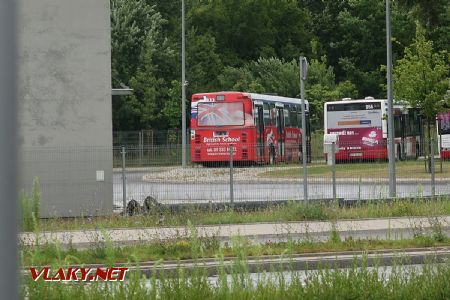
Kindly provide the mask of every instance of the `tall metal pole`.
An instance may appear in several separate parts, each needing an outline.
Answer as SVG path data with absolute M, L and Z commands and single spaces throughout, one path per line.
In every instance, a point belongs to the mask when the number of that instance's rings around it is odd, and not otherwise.
M 306 78 L 306 69 L 307 63 L 306 58 L 301 56 L 299 60 L 300 74 L 300 80 L 301 100 L 301 104 L 302 126 L 302 151 L 303 173 L 304 200 L 306 204 L 308 200 L 307 175 L 307 147 L 306 142 L 307 144 L 306 135 L 306 121 L 305 104 L 304 81 Z
M 231 209 L 234 209 L 234 189 L 233 170 L 233 146 L 231 143 L 229 146 L 230 159 L 229 163 L 230 167 L 230 205 Z
M 186 168 L 186 129 L 186 90 L 185 67 L 185 2 L 186 1 L 182 0 L 182 166 Z
M 431 196 L 434 198 L 436 194 L 435 191 L 435 166 L 434 147 L 434 139 L 431 139 L 430 142 L 431 143 L 430 147 L 431 149 L 430 162 L 431 184 Z
M 0 205 L 3 209 L 0 209 L 0 265 L 3 269 L 0 273 L 0 299 L 18 299 L 18 280 L 19 276 L 18 272 L 17 225 L 17 172 L 17 162 L 16 158 L 17 148 L 16 140 L 17 132 L 16 114 L 17 110 L 16 81 L 17 76 L 16 69 L 16 5 L 17 1 L 11 0 L 0 1 L 0 97 L 2 106 L 0 110 L 0 145 L 2 153 L 0 156 Z
M 394 124 L 393 119 L 393 105 L 392 64 L 392 57 L 391 34 L 391 24 L 390 5 L 389 0 L 386 0 L 386 33 L 387 55 L 387 85 L 388 111 L 388 148 L 389 170 L 389 193 L 390 197 L 396 197 L 396 185 L 395 162 Z
M 123 215 L 126 216 L 127 204 L 126 197 L 127 193 L 126 188 L 126 153 L 125 146 L 122 146 L 121 150 L 122 158 L 122 191 L 123 211 Z

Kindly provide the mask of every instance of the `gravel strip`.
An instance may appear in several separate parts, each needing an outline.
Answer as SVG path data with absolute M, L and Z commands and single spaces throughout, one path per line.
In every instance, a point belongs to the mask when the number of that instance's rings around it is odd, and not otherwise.
M 150 182 L 163 182 L 168 183 L 191 182 L 203 182 L 208 183 L 215 182 L 229 182 L 230 178 L 230 168 L 204 168 L 200 167 L 194 168 L 171 167 L 156 173 L 149 173 L 143 176 L 143 180 Z M 234 181 L 241 182 L 281 182 L 298 181 L 299 179 L 291 178 L 293 179 L 279 178 L 266 178 L 258 177 L 259 174 L 278 169 L 277 167 L 265 167 L 263 168 L 253 167 L 247 168 L 233 168 L 233 177 Z M 292 169 L 294 168 L 286 168 L 285 170 Z

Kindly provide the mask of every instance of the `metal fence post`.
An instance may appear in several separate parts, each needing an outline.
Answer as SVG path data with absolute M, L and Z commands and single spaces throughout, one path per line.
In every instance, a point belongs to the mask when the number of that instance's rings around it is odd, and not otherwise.
M 141 129 L 139 132 L 139 166 L 142 167 L 143 153 L 144 142 L 143 139 L 143 132 Z
M 335 150 L 336 144 L 335 142 L 332 142 L 331 156 L 332 162 L 332 176 L 333 194 L 333 200 L 336 200 L 337 197 L 336 192 L 336 165 L 335 154 L 336 148 Z
M 431 163 L 430 169 L 431 175 L 431 191 L 432 197 L 435 197 L 435 166 L 434 147 L 434 139 L 432 139 L 430 140 L 431 146 L 430 144 L 431 151 L 430 155 Z
M 122 178 L 123 196 L 123 211 L 124 217 L 126 214 L 126 155 L 125 146 L 122 146 L 122 152 L 121 150 L 122 158 Z
M 234 196 L 233 189 L 234 191 L 233 184 L 233 149 L 232 145 L 229 146 L 230 160 L 230 197 L 230 205 L 232 209 L 234 206 Z

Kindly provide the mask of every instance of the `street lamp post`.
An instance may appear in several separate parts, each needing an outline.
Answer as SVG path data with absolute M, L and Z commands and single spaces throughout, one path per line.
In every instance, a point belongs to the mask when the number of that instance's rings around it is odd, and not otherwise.
M 306 204 L 308 200 L 307 174 L 307 150 L 306 127 L 306 123 L 305 102 L 304 81 L 306 80 L 307 74 L 308 65 L 306 57 L 301 56 L 299 59 L 300 77 L 300 81 L 301 103 L 302 127 L 302 151 L 303 173 L 303 178 L 304 200 Z
M 186 89 L 185 66 L 185 2 L 186 1 L 182 0 L 182 166 L 186 168 L 186 129 L 187 131 L 186 124 Z
M 388 148 L 389 170 L 389 197 L 396 197 L 396 185 L 395 162 L 394 133 L 393 110 L 393 100 L 392 73 L 392 53 L 391 38 L 390 5 L 389 0 L 386 0 L 386 33 L 387 55 L 387 87 L 388 109 Z

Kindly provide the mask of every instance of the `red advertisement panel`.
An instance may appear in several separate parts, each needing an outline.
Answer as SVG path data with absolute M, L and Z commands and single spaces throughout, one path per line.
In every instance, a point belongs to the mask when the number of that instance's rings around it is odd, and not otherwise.
M 351 128 L 329 129 L 328 133 L 339 135 L 339 151 L 337 154 L 337 158 L 345 159 L 350 158 L 374 158 L 383 157 L 386 147 L 381 128 L 377 127 L 373 127 L 371 128 Z

